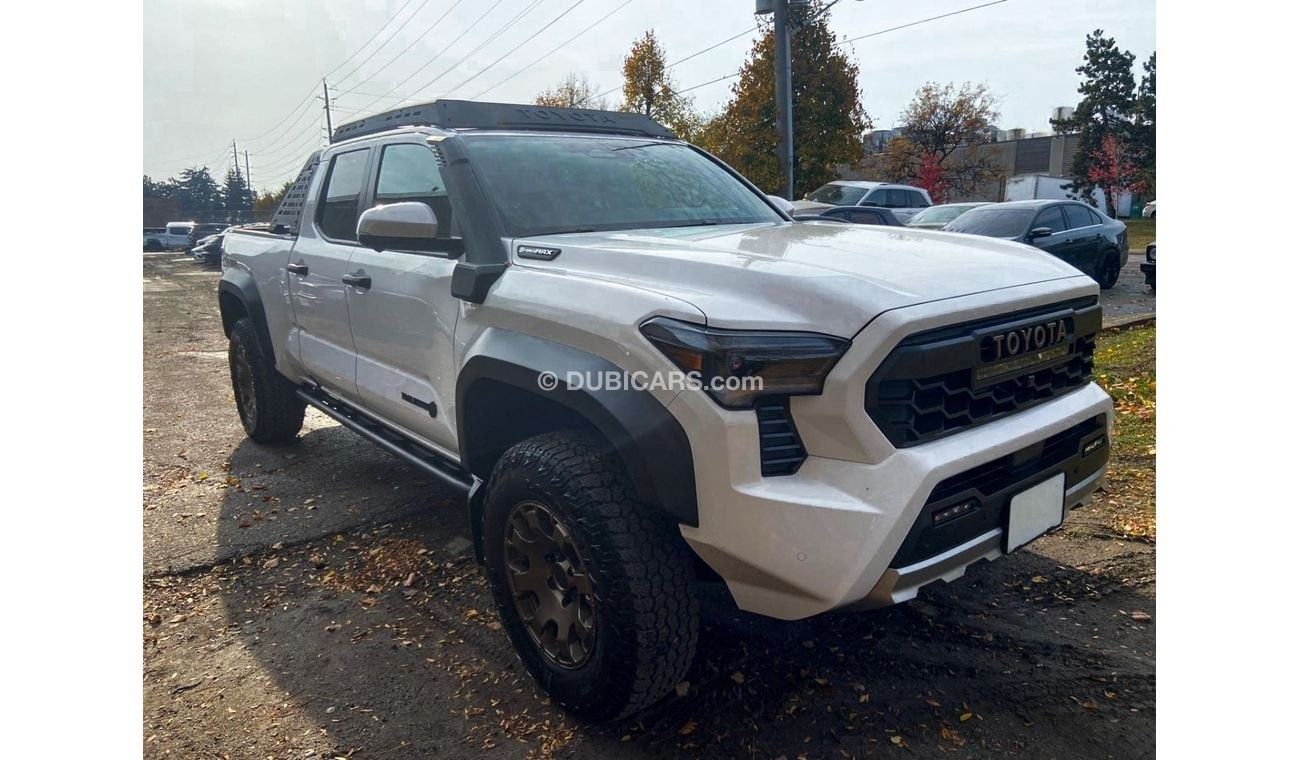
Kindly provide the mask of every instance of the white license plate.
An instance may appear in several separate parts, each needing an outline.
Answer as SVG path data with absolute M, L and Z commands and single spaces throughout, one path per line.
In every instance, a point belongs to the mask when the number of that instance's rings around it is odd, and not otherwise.
M 1062 473 L 1012 497 L 1010 502 L 1006 543 L 1006 551 L 1010 552 L 1061 524 L 1064 517 L 1064 491 L 1065 475 Z

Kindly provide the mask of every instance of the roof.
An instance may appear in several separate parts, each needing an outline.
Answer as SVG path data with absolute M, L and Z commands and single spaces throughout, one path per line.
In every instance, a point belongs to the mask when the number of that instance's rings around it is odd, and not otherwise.
M 416 126 L 430 126 L 448 130 L 475 129 L 581 132 L 633 135 L 647 137 L 676 138 L 671 131 L 645 114 L 574 108 L 554 108 L 532 105 L 449 100 L 439 100 L 428 103 L 402 107 L 346 123 L 338 127 L 331 137 L 331 143 L 380 133 L 401 127 Z
M 1033 208 L 1040 207 L 1051 204 L 1064 203 L 1080 203 L 1079 201 L 1068 199 L 1061 199 L 1032 199 L 1011 201 L 1007 201 L 996 204 L 1000 207 L 1022 207 Z

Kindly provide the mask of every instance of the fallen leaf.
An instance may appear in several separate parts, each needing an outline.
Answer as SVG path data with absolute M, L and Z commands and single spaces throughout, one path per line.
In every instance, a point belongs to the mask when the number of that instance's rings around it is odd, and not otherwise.
M 745 676 L 741 671 L 736 671 L 731 675 L 731 679 L 738 684 L 743 684 L 745 681 Z
M 272 569 L 278 566 L 279 562 L 279 558 L 272 558 L 265 561 L 262 565 L 262 569 Z
M 1133 611 L 1130 616 L 1134 621 L 1141 622 L 1148 622 L 1152 620 L 1151 616 L 1147 613 L 1139 611 Z
M 973 713 L 965 712 L 960 715 L 959 719 L 961 722 L 965 722 L 971 719 Z
M 686 697 L 689 691 L 690 685 L 688 681 L 682 681 L 675 686 L 677 697 Z
M 694 733 L 698 726 L 697 721 L 690 719 L 683 724 L 679 730 L 679 735 L 690 735 Z

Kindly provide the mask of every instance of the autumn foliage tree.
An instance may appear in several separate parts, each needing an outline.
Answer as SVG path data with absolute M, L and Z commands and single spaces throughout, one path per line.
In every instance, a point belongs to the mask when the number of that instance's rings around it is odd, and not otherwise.
M 959 88 L 950 83 L 942 86 L 928 81 L 917 92 L 900 118 L 900 134 L 885 146 L 883 166 L 890 179 L 925 187 L 936 201 L 950 190 L 965 195 L 974 194 L 983 185 L 998 176 L 999 169 L 992 155 L 986 151 L 971 149 L 991 140 L 989 127 L 998 116 L 995 99 L 984 85 L 964 84 Z
M 1110 134 L 1103 137 L 1099 146 L 1090 154 L 1087 181 L 1102 190 L 1109 206 L 1108 213 L 1115 216 L 1121 194 L 1125 192 L 1142 192 L 1147 186 L 1140 167 L 1131 157 L 1129 148 L 1117 135 Z
M 1082 96 L 1071 118 L 1051 121 L 1057 134 L 1074 133 L 1079 134 L 1079 145 L 1070 169 L 1071 183 L 1068 189 L 1077 197 L 1091 203 L 1093 190 L 1100 186 L 1091 179 L 1094 157 L 1106 153 L 1102 148 L 1107 137 L 1114 137 L 1123 142 L 1128 142 L 1133 134 L 1133 119 L 1135 103 L 1134 54 L 1119 49 L 1113 38 L 1108 38 L 1100 28 L 1087 35 L 1085 46 L 1084 63 L 1075 69 L 1082 78 L 1078 91 Z M 1154 167 L 1154 149 L 1149 160 Z M 1154 94 L 1154 76 L 1150 84 Z M 1154 110 L 1154 98 L 1150 107 Z M 1154 123 L 1154 111 L 1150 117 Z
M 857 166 L 863 157 L 863 135 L 872 125 L 861 103 L 858 88 L 858 66 L 838 45 L 819 3 L 805 6 L 791 6 L 791 54 L 796 196 L 801 196 L 838 176 L 837 165 Z M 704 125 L 695 142 L 719 156 L 767 192 L 781 192 L 785 184 L 778 166 L 774 87 L 774 35 L 770 22 L 765 22 L 762 34 L 751 50 L 724 110 Z
M 677 93 L 672 79 L 668 73 L 665 50 L 659 42 L 653 30 L 649 30 L 635 41 L 623 64 L 623 101 L 619 110 L 646 114 L 664 124 L 684 139 L 691 140 L 699 127 L 700 121 L 694 110 L 693 98 Z
M 570 72 L 565 79 L 554 87 L 543 91 L 535 99 L 536 105 L 550 107 L 572 107 L 605 110 L 608 106 L 607 101 L 598 94 L 597 87 L 586 76 Z

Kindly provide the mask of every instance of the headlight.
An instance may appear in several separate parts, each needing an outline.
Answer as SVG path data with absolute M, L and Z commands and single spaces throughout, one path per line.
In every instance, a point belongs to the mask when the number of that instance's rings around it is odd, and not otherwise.
M 1156 245 L 1152 245 L 1148 247 L 1146 253 L 1146 258 L 1148 261 L 1155 262 L 1156 260 Z
M 775 331 L 749 331 L 716 329 L 662 317 L 655 317 L 641 324 L 640 331 L 683 372 L 696 373 L 705 390 L 721 405 L 728 408 L 748 408 L 758 397 L 778 395 L 815 395 L 821 393 L 825 377 L 850 344 L 848 340 L 815 333 Z

